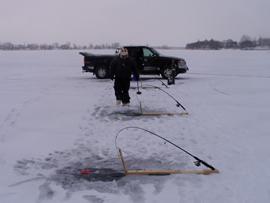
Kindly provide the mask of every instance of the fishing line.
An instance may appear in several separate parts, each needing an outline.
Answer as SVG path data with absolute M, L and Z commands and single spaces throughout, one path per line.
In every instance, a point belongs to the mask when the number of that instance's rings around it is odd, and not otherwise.
M 160 79 L 158 79 L 162 84 L 164 86 L 167 88 L 170 88 Z

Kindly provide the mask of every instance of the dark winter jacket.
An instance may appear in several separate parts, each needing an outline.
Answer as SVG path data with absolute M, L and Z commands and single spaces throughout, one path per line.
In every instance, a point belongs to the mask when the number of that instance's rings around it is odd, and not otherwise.
M 136 65 L 136 64 L 133 59 L 129 57 L 124 59 L 124 58 L 117 57 L 113 59 L 110 66 L 111 74 L 110 72 L 111 79 L 116 78 L 114 79 L 122 78 L 120 79 L 126 78 L 130 80 L 132 73 L 136 81 L 137 79 L 138 81 L 139 77 L 138 71 Z

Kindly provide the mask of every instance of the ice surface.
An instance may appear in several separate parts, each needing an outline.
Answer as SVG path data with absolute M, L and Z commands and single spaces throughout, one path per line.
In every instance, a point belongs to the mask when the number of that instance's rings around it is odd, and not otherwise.
M 136 83 L 131 84 L 131 106 L 127 108 L 116 107 L 113 89 L 113 83 L 109 80 L 98 80 L 91 74 L 81 72 L 83 57 L 76 51 L 16 51 L 0 52 L 0 181 L 0 203 L 63 202 L 214 202 L 270 202 L 270 161 L 269 157 L 270 129 L 269 125 L 270 117 L 270 51 L 247 51 L 231 50 L 209 51 L 171 50 L 158 50 L 164 54 L 186 58 L 190 70 L 187 74 L 179 75 L 175 85 L 166 90 L 176 97 L 187 109 L 189 116 L 134 117 L 122 115 L 123 111 L 137 111 L 140 101 L 144 110 L 157 111 L 182 112 L 175 105 L 174 101 L 161 92 L 150 88 L 141 88 L 142 95 L 136 95 Z M 208 176 L 188 175 L 152 176 L 138 177 L 134 176 L 122 178 L 118 181 L 104 182 L 90 182 L 83 179 L 76 179 L 72 174 L 83 168 L 110 168 L 116 170 L 123 169 L 115 148 L 114 138 L 119 130 L 128 126 L 138 126 L 152 131 L 167 138 L 218 168 L 222 173 Z M 118 143 L 124 154 L 128 167 L 134 169 L 195 169 L 192 158 L 158 139 L 138 130 L 123 131 Z M 142 76 L 143 86 L 154 85 L 165 88 L 154 76 Z M 113 54 L 113 50 L 90 51 L 96 53 L 109 53 Z

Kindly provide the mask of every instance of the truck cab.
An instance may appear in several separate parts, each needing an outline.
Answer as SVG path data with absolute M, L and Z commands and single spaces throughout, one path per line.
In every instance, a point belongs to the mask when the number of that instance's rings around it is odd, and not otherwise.
M 160 70 L 159 64 L 156 62 L 158 61 L 157 59 L 160 55 L 158 52 L 150 48 L 146 47 L 125 47 L 127 48 L 129 52 L 129 56 L 133 57 L 135 60 L 139 69 L 140 73 L 145 74 L 158 74 Z

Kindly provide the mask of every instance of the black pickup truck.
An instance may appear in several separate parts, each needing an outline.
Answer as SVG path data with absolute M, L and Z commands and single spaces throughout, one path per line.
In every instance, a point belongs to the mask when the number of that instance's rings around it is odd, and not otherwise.
M 155 49 L 145 46 L 125 46 L 128 50 L 129 56 L 132 57 L 135 61 L 140 74 L 143 75 L 151 75 L 155 74 L 160 75 L 166 79 L 173 68 L 175 77 L 180 73 L 184 73 L 188 71 L 188 68 L 184 59 L 173 57 L 163 56 L 158 53 Z M 95 55 L 90 53 L 84 52 L 79 53 L 84 56 L 84 66 L 82 67 L 83 71 L 87 72 L 91 72 L 96 75 L 97 78 L 101 79 L 108 78 L 110 73 L 110 66 L 112 59 L 117 55 Z M 116 52 L 117 54 L 117 49 Z

